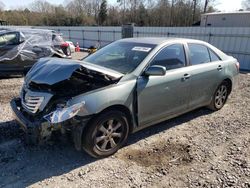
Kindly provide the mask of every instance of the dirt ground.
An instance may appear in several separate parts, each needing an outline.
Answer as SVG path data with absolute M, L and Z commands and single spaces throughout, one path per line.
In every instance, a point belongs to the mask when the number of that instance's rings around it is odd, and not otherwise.
M 57 141 L 53 144 L 49 144 L 45 146 L 25 146 L 22 140 L 23 135 L 13 120 L 10 109 L 9 104 L 10 99 L 18 95 L 21 86 L 23 82 L 23 78 L 3 79 L 0 80 L 0 187 L 112 187 L 241 187 L 250 188 L 250 75 L 245 74 L 241 74 L 238 89 L 232 93 L 227 103 L 222 110 L 215 112 L 202 108 L 181 116 L 146 129 L 130 136 L 127 145 L 112 156 L 101 160 L 96 160 L 90 157 L 86 153 L 75 151 L 72 143 L 64 141 Z

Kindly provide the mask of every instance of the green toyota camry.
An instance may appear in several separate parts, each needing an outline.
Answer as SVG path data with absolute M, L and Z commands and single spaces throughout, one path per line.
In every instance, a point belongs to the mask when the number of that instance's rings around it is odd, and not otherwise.
M 220 110 L 226 102 L 235 84 L 236 77 L 239 72 L 239 62 L 208 43 L 199 40 L 172 38 L 131 38 L 116 41 L 104 47 L 95 53 L 80 61 L 51 58 L 40 59 L 31 69 L 26 76 L 24 84 L 19 97 L 12 100 L 11 105 L 16 119 L 27 134 L 27 141 L 34 143 L 42 143 L 51 137 L 53 132 L 59 132 L 63 134 L 70 132 L 73 136 L 74 145 L 77 150 L 83 149 L 93 157 L 105 157 L 113 154 L 126 142 L 128 135 L 144 128 L 198 108 L 205 106 L 213 110 Z

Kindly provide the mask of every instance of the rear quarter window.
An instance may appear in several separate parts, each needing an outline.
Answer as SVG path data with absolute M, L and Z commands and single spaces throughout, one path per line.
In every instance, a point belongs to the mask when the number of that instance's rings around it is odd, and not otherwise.
M 211 57 L 211 62 L 216 61 L 220 61 L 221 60 L 217 54 L 210 49 L 209 48 L 210 59 Z

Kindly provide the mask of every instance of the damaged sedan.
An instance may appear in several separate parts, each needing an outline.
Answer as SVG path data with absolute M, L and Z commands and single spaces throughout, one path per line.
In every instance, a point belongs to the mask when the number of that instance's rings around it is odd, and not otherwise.
M 92 156 L 97 158 L 112 155 L 125 144 L 129 134 L 200 107 L 206 106 L 213 110 L 220 110 L 226 102 L 235 82 L 239 69 L 239 64 L 236 59 L 225 54 L 213 46 L 205 42 L 191 39 L 157 38 L 132 38 L 117 41 L 110 44 L 84 59 L 83 61 L 79 61 L 51 58 L 40 59 L 32 68 L 27 75 L 19 97 L 11 100 L 11 106 L 17 121 L 27 134 L 27 139 L 33 143 L 41 143 L 49 139 L 54 132 L 60 132 L 64 134 L 68 132 L 72 133 L 74 144 L 77 150 L 84 150 Z
M 65 42 L 61 35 L 52 30 L 30 29 L 0 29 L 0 76 L 8 76 L 14 74 L 24 74 L 32 67 L 34 63 L 38 61 L 39 58 L 48 57 L 71 58 L 71 53 L 70 49 L 69 44 Z

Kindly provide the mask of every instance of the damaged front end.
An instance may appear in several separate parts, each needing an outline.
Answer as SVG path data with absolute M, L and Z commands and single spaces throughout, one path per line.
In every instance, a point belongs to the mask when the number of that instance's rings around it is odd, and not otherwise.
M 60 131 L 62 134 L 70 130 L 73 134 L 74 142 L 77 149 L 81 150 L 81 137 L 83 129 L 93 114 L 89 114 L 88 110 L 85 107 L 85 103 L 89 101 L 80 101 L 74 104 L 70 102 L 72 98 L 82 94 L 96 90 L 118 82 L 122 76 L 120 75 L 110 74 L 110 75 L 94 69 L 87 68 L 83 65 L 73 61 L 67 60 L 55 59 L 42 59 L 30 70 L 25 79 L 25 82 L 21 91 L 20 97 L 12 100 L 11 105 L 16 119 L 24 130 L 31 141 L 37 143 L 42 143 L 50 138 L 54 131 Z

